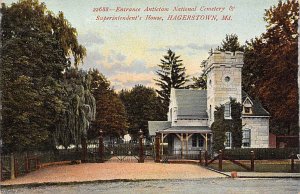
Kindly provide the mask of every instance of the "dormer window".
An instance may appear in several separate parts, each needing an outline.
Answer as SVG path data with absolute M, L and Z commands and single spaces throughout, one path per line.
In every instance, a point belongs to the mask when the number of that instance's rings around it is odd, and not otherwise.
M 253 104 L 249 97 L 247 97 L 243 103 L 243 114 L 252 114 L 253 112 L 252 113 L 252 108 Z
M 244 113 L 246 114 L 250 114 L 251 112 L 251 108 L 249 107 L 244 107 Z

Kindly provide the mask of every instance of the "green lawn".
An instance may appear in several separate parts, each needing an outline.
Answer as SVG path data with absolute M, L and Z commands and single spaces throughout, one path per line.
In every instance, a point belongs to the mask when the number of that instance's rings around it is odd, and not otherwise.
M 280 160 L 274 161 L 276 160 L 266 161 L 267 160 L 260 161 L 256 160 L 258 161 L 255 161 L 255 165 L 254 170 L 257 172 L 291 172 L 291 165 L 289 160 Z M 227 172 L 234 171 L 242 172 L 247 170 L 239 166 L 228 161 L 223 161 L 223 171 Z M 295 172 L 296 172 L 300 173 L 300 161 L 295 161 L 295 167 L 294 165 Z M 208 166 L 214 169 L 218 170 L 218 161 L 216 161 Z M 248 161 L 242 161 L 240 162 L 250 167 L 250 162 Z

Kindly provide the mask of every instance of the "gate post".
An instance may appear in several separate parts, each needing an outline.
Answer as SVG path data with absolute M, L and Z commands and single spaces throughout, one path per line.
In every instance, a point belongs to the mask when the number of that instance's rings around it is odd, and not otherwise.
M 11 153 L 11 158 L 10 156 L 11 161 L 10 159 L 11 174 L 10 178 L 13 179 L 15 179 L 15 162 L 13 153 Z
M 137 162 L 141 163 L 144 163 L 144 154 L 143 139 L 143 133 L 141 129 L 140 128 L 139 135 L 139 161 Z
M 1 155 L 0 157 L 0 181 L 4 180 L 3 179 L 3 165 Z
M 206 149 L 205 154 L 205 166 L 208 166 L 208 151 Z
M 291 155 L 291 172 L 294 173 L 294 156 L 295 156 L 293 152 Z
M 86 162 L 87 160 L 87 147 L 86 138 L 82 137 L 84 138 L 81 138 L 82 153 L 82 162 Z
M 201 159 L 202 155 L 202 150 L 200 148 L 199 153 L 199 160 L 200 166 L 202 163 L 202 157 Z
M 158 133 L 156 133 L 155 142 L 155 162 L 159 163 L 160 161 L 160 138 Z
M 104 149 L 103 136 L 103 132 L 100 128 L 99 133 L 99 162 L 103 163 L 104 161 Z
M 255 156 L 254 151 L 251 151 L 250 155 L 251 153 L 251 171 L 254 171 L 254 160 Z
M 29 173 L 29 165 L 28 156 L 28 152 L 26 152 L 24 163 L 26 164 L 24 164 L 25 166 L 25 172 L 28 173 Z
M 221 150 L 219 150 L 219 170 L 222 171 L 222 165 L 223 155 L 223 151 Z

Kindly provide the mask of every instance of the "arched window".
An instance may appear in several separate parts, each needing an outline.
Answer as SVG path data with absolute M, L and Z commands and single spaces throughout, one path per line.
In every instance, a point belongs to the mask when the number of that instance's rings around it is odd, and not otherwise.
M 243 134 L 242 145 L 244 147 L 250 147 L 251 143 L 250 145 L 251 141 L 251 130 L 247 128 L 243 130 Z

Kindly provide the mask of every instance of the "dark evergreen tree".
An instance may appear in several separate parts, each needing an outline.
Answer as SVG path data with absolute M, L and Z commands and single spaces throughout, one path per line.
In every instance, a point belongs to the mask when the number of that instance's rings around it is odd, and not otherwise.
M 176 56 L 174 52 L 169 49 L 166 56 L 164 54 L 163 59 L 161 59 L 161 64 L 158 65 L 160 69 L 156 71 L 156 75 L 157 74 L 159 78 L 154 80 L 156 81 L 156 84 L 161 88 L 155 91 L 159 92 L 158 93 L 161 100 L 162 100 L 165 114 L 167 114 L 169 105 L 171 88 L 177 88 L 175 89 L 185 88 L 185 85 L 188 80 L 187 77 L 188 77 L 185 72 L 186 70 L 180 58 L 180 56 Z
M 229 52 L 242 51 L 243 53 L 244 49 L 244 46 L 241 46 L 239 42 L 238 37 L 236 34 L 229 34 L 231 35 L 226 34 L 226 36 L 224 40 L 222 41 L 221 46 L 222 47 L 218 47 L 217 50 L 224 51 L 231 51 Z
M 190 88 L 197 89 L 207 89 L 207 84 L 206 86 L 207 82 L 207 77 L 205 75 L 201 75 L 201 76 L 197 78 L 198 77 L 193 77 L 192 80 L 194 83 L 189 86 Z

